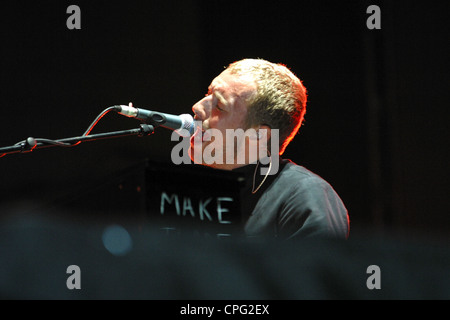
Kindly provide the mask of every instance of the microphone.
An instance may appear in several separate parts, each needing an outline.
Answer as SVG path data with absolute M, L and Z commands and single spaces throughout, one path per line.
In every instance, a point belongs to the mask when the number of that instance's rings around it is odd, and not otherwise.
M 156 124 L 163 127 L 173 130 L 181 136 L 184 137 L 188 137 L 193 135 L 195 131 L 195 123 L 193 117 L 189 114 L 174 115 L 137 108 L 134 108 L 130 102 L 130 105 L 117 105 L 113 106 L 114 110 L 119 113 L 128 117 L 132 117 L 144 121 L 148 121 L 152 124 Z

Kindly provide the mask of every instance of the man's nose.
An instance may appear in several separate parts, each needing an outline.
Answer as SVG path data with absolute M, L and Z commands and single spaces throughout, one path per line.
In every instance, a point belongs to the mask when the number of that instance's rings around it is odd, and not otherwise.
M 209 95 L 196 103 L 192 108 L 194 115 L 194 119 L 203 121 L 209 118 L 211 110 L 211 99 Z

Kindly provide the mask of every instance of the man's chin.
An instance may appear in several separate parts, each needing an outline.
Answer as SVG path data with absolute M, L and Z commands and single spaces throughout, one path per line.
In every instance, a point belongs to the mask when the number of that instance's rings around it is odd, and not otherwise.
M 201 165 L 209 166 L 208 164 L 204 163 L 203 158 L 203 153 L 204 147 L 203 142 L 200 149 L 199 146 L 196 146 L 195 148 L 194 144 L 191 143 L 191 145 L 189 149 L 189 156 L 191 160 L 194 164 Z
M 210 157 L 204 158 L 204 153 L 206 146 L 212 142 L 209 141 L 203 141 L 200 147 L 193 144 L 191 144 L 189 151 L 189 156 L 191 160 L 194 164 L 201 165 L 209 167 L 216 169 L 221 169 L 225 166 L 224 165 L 223 163 L 218 163 L 213 161 L 214 154 Z M 209 159 L 210 161 L 207 160 Z

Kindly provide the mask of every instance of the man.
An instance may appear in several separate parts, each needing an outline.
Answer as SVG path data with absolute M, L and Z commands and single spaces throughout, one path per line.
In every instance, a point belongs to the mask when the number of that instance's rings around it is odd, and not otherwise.
M 272 63 L 262 59 L 244 59 L 231 64 L 211 82 L 207 95 L 193 106 L 194 119 L 201 122 L 201 126 L 191 138 L 190 157 L 195 163 L 209 166 L 217 169 L 239 171 L 245 173 L 247 183 L 242 193 L 242 207 L 245 218 L 245 234 L 249 237 L 267 236 L 285 239 L 315 236 L 326 236 L 347 238 L 349 231 L 349 220 L 347 210 L 338 195 L 325 180 L 303 167 L 281 157 L 287 146 L 297 133 L 303 120 L 306 110 L 307 92 L 301 81 L 284 65 Z

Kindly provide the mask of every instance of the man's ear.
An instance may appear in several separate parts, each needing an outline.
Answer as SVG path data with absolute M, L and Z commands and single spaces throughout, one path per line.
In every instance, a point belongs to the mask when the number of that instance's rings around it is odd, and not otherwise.
M 261 158 L 265 157 L 269 154 L 270 155 L 269 149 L 271 134 L 271 128 L 266 125 L 263 125 L 252 128 L 251 133 L 249 136 L 249 143 L 248 147 L 249 153 L 249 163 L 255 162 Z
M 257 138 L 258 140 L 265 139 L 267 140 L 265 141 L 269 141 L 271 137 L 271 129 L 269 126 L 265 125 L 261 125 L 256 131 Z
M 269 126 L 265 125 L 261 125 L 261 126 L 254 128 L 253 128 L 255 133 L 253 136 L 253 134 L 249 137 L 253 140 L 259 140 L 266 139 L 268 142 L 271 136 L 271 129 Z

